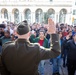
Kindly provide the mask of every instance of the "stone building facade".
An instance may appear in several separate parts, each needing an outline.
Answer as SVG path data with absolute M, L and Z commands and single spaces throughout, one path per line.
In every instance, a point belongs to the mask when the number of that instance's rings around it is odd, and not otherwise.
M 72 15 L 73 17 L 72 13 L 73 9 L 72 10 L 73 4 L 74 1 L 72 0 L 0 0 L 0 18 L 4 19 L 3 18 L 8 20 L 12 22 L 19 23 L 21 21 L 26 19 L 28 22 L 29 23 L 33 23 L 35 22 L 40 23 L 47 22 L 48 17 L 49 18 L 52 18 L 55 22 L 55 23 L 59 22 L 60 23 L 65 23 L 72 24 Z

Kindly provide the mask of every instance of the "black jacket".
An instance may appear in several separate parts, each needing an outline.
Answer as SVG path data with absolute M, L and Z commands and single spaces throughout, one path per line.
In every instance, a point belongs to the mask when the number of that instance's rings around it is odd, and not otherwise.
M 67 43 L 66 47 L 67 51 L 67 59 L 69 59 L 76 60 L 76 45 L 74 41 L 75 40 L 69 40 Z
M 63 38 L 62 49 L 62 55 L 66 54 L 64 53 L 67 52 L 67 47 L 66 49 L 67 43 L 68 41 L 73 39 L 72 38 L 71 36 L 67 41 L 66 37 Z

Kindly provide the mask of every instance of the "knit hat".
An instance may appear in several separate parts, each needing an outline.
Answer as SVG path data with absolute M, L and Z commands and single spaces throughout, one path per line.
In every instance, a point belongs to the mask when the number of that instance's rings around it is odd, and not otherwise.
M 21 22 L 20 22 L 17 27 L 17 32 L 19 35 L 23 35 L 28 33 L 29 32 L 29 28 L 28 24 L 26 20 L 25 20 Z

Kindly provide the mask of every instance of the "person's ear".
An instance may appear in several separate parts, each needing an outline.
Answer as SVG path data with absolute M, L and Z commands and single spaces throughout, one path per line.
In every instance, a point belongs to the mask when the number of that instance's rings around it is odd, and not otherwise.
M 31 32 L 30 33 L 29 31 L 28 36 L 31 36 Z
M 18 33 L 15 31 L 14 30 L 14 35 L 17 36 L 18 36 Z

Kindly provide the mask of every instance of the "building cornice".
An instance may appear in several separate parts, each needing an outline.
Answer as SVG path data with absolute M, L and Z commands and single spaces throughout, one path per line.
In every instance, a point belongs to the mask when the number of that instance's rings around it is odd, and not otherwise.
M 24 7 L 22 6 L 29 6 L 33 7 L 37 6 L 41 7 L 39 6 L 44 7 L 50 7 L 48 6 L 55 7 L 72 7 L 72 5 L 50 5 L 52 4 L 48 5 L 28 5 L 22 4 L 24 5 L 16 4 L 18 5 L 13 4 L 5 5 L 1 4 L 3 5 L 0 4 L 0 6 L 18 6 L 16 7 L 20 6 Z
M 72 5 L 72 1 L 50 1 L 52 2 L 48 1 L 42 0 L 44 1 L 40 0 L 42 1 L 35 1 L 31 0 L 33 1 L 0 1 L 0 6 L 51 6 L 55 7 L 53 6 L 57 7 L 61 6 L 62 7 L 71 7 Z

